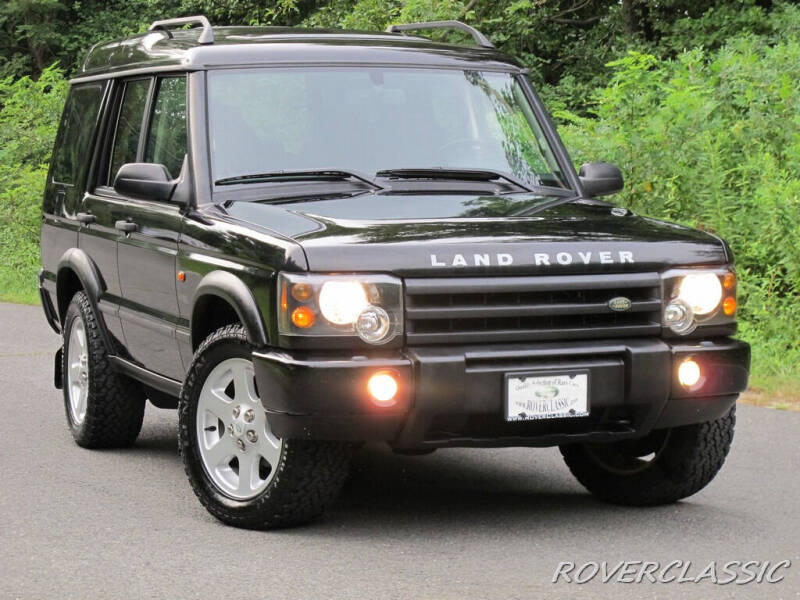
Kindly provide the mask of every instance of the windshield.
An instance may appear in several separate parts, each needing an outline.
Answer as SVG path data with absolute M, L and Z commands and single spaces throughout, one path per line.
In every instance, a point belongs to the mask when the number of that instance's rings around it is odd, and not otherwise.
M 508 173 L 532 185 L 566 187 L 562 174 L 519 83 L 509 73 L 373 67 L 367 68 L 310 68 L 220 70 L 208 72 L 209 136 L 214 180 L 287 170 L 346 169 L 372 175 L 385 170 L 422 168 L 483 169 Z

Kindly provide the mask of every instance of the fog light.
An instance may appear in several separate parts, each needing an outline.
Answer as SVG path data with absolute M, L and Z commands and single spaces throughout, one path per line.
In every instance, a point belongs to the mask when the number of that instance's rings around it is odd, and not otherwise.
M 676 333 L 681 334 L 690 332 L 694 326 L 694 316 L 691 307 L 681 299 L 677 299 L 666 306 L 664 313 L 664 323 Z
M 691 388 L 699 382 L 701 376 L 701 372 L 699 364 L 690 358 L 681 363 L 678 369 L 678 377 L 680 384 L 686 388 Z
M 374 403 L 380 406 L 393 406 L 396 402 L 396 397 L 399 387 L 398 382 L 392 374 L 385 372 L 379 372 L 372 375 L 369 380 L 367 386 L 369 392 L 372 397 Z
M 390 319 L 388 314 L 383 308 L 372 306 L 368 306 L 365 310 L 361 312 L 356 321 L 355 329 L 361 339 L 369 343 L 376 344 L 385 342 L 390 329 Z

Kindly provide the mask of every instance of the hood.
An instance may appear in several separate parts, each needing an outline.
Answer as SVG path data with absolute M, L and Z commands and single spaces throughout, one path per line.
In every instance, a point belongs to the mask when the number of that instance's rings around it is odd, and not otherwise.
M 604 202 L 590 201 L 569 202 L 528 216 L 519 215 L 551 199 L 530 195 L 496 196 L 365 194 L 353 197 L 273 203 L 234 201 L 226 203 L 225 211 L 234 218 L 272 230 L 301 244 L 311 270 L 325 272 L 372 271 L 396 273 L 400 275 L 533 274 L 645 271 L 660 271 L 673 266 L 722 264 L 729 260 L 727 248 L 721 240 L 701 231 L 637 215 Z

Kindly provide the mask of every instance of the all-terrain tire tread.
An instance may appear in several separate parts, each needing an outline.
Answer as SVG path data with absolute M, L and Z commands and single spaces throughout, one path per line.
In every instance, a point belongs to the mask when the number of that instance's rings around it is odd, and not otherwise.
M 630 476 L 619 476 L 604 470 L 591 458 L 582 445 L 566 445 L 561 447 L 561 453 L 569 469 L 582 485 L 598 498 L 611 503 L 633 506 L 648 506 L 672 503 L 696 493 L 709 484 L 722 467 L 731 446 L 735 425 L 735 405 L 727 415 L 715 420 L 698 424 L 675 428 L 668 447 L 653 467 L 642 473 Z
M 353 447 L 348 443 L 292 439 L 284 440 L 284 448 L 276 474 L 263 494 L 250 501 L 220 500 L 220 494 L 212 488 L 203 472 L 200 458 L 196 455 L 191 442 L 194 427 L 196 396 L 203 384 L 202 376 L 210 367 L 207 363 L 207 352 L 218 344 L 235 343 L 252 350 L 242 325 L 227 325 L 215 331 L 201 343 L 197 350 L 182 389 L 179 404 L 179 444 L 185 470 L 195 494 L 208 511 L 219 520 L 233 526 L 250 529 L 275 529 L 303 524 L 320 516 L 337 495 L 347 476 Z
M 89 396 L 85 420 L 77 427 L 70 418 L 67 379 L 67 352 L 62 352 L 62 377 L 67 418 L 77 445 L 92 449 L 127 447 L 134 443 L 141 430 L 146 402 L 142 388 L 137 382 L 115 371 L 110 364 L 106 347 L 95 315 L 87 295 L 81 291 L 75 294 L 68 309 L 66 323 L 71 318 L 83 318 L 89 352 Z M 64 331 L 66 348 L 66 338 L 69 330 L 65 327 Z

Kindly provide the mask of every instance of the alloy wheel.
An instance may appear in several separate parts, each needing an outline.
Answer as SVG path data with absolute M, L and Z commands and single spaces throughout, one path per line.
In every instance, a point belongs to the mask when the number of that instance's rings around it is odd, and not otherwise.
M 272 433 L 256 386 L 252 362 L 243 358 L 232 358 L 223 361 L 214 368 L 205 380 L 199 397 L 196 418 L 196 429 L 199 453 L 206 473 L 212 482 L 223 494 L 238 500 L 248 500 L 260 494 L 268 485 L 277 471 L 284 443 Z

